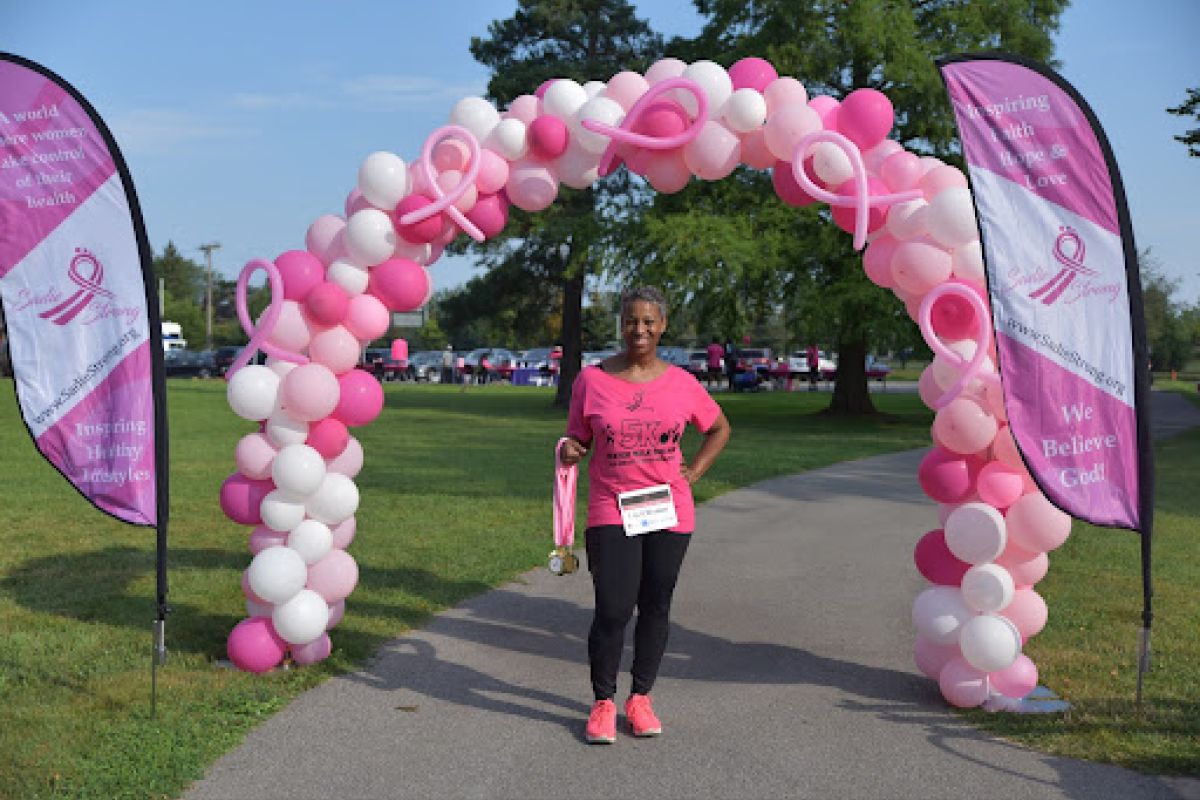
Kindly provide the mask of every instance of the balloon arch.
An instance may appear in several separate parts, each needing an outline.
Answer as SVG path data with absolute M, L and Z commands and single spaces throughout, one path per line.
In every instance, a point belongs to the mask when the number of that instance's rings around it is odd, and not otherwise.
M 354 537 L 362 449 L 348 429 L 370 423 L 383 407 L 379 381 L 356 367 L 362 346 L 388 331 L 391 311 L 412 311 L 426 304 L 432 288 L 427 269 L 460 232 L 482 242 L 505 228 L 510 204 L 534 213 L 553 203 L 560 184 L 583 189 L 622 163 L 660 192 L 679 192 L 692 177 L 719 181 L 740 165 L 769 170 L 778 196 L 792 207 L 827 202 L 835 224 L 851 233 L 869 279 L 899 296 L 936 355 L 918 382 L 921 399 L 936 412 L 932 449 L 919 466 L 919 485 L 937 505 L 942 527 L 925 534 L 915 547 L 915 565 L 931 585 L 914 600 L 915 662 L 956 706 L 979 706 L 993 693 L 1019 699 L 1037 686 L 1037 668 L 1022 652 L 1024 642 L 1044 628 L 1048 608 L 1033 587 L 1047 572 L 1047 551 L 1062 545 L 1072 522 L 1034 486 L 1008 430 L 996 369 L 981 247 L 970 190 L 963 172 L 932 157 L 919 157 L 886 137 L 893 124 L 893 107 L 884 93 L 859 88 L 840 102 L 829 96 L 809 97 L 804 86 L 760 58 L 744 58 L 728 70 L 710 61 L 660 60 L 644 74 L 623 70 L 606 82 L 547 81 L 533 94 L 519 96 L 503 114 L 479 96 L 461 99 L 412 164 L 388 152 L 372 153 L 362 164 L 342 216 L 321 216 L 307 230 L 306 249 L 248 263 L 238 282 L 238 314 L 252 340 L 231 371 L 227 399 L 237 415 L 262 425 L 236 445 L 237 470 L 221 487 L 221 508 L 235 522 L 250 526 L 251 562 L 242 579 L 249 614 L 228 636 L 228 654 L 241 669 L 262 673 L 290 657 L 297 665 L 318 662 L 331 653 L 330 631 L 340 620 L 359 571 L 345 549 Z M 267 272 L 273 301 L 255 326 L 246 307 L 247 279 L 259 269 Z M 258 349 L 270 356 L 265 366 L 246 364 Z

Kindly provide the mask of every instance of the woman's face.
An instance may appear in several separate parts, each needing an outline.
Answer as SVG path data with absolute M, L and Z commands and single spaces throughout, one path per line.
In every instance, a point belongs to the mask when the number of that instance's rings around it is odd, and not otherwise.
M 666 320 L 656 303 L 640 300 L 635 300 L 625 306 L 622 315 L 622 334 L 626 351 L 634 355 L 655 354 L 658 343 L 666 329 Z

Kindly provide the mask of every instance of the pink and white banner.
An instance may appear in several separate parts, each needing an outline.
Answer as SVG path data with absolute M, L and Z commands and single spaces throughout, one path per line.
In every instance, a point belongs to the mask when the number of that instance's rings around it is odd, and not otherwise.
M 979 221 L 1005 401 L 1011 430 L 1030 471 L 1047 497 L 1070 515 L 1102 525 L 1141 530 L 1145 486 L 1138 465 L 1148 457 L 1138 412 L 1144 390 L 1145 351 L 1136 256 L 1119 176 L 1108 145 L 1091 111 L 1067 82 L 1041 66 L 993 57 L 964 56 L 938 62 L 955 112 Z
M 84 496 L 105 512 L 130 523 L 153 526 L 160 520 L 158 450 L 166 446 L 155 425 L 166 404 L 156 405 L 154 362 L 161 363 L 159 336 L 150 334 L 158 325 L 157 310 L 148 305 L 149 250 L 129 175 L 106 127 L 80 94 L 48 71 L 19 57 L 0 54 L 0 285 L 17 394 L 23 418 L 40 451 Z

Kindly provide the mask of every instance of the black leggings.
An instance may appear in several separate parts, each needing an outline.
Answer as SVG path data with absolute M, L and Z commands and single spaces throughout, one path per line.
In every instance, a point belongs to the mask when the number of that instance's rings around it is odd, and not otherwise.
M 635 628 L 632 693 L 647 694 L 653 686 L 667 642 L 671 597 L 692 534 L 657 532 L 629 537 L 618 524 L 588 528 L 586 532 L 586 553 L 595 591 L 595 612 L 588 639 L 589 660 L 594 694 L 597 700 L 614 698 L 626 627 L 636 605 L 638 614 Z

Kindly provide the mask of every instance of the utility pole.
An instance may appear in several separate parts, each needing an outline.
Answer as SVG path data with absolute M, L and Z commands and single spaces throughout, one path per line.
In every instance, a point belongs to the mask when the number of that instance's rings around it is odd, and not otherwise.
M 206 314 L 206 350 L 211 351 L 213 347 L 213 341 L 212 328 L 213 324 L 212 297 L 212 252 L 222 247 L 219 243 L 214 242 L 202 245 L 197 248 L 205 253 L 207 266 L 207 291 Z

